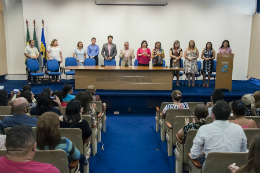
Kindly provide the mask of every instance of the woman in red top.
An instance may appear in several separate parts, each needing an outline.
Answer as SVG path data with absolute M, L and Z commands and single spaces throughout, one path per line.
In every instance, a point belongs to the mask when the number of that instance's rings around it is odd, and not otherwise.
M 149 62 L 151 59 L 151 52 L 149 48 L 148 47 L 147 49 L 148 45 L 146 40 L 143 40 L 141 44 L 141 47 L 137 50 L 137 54 L 138 66 L 149 66 Z

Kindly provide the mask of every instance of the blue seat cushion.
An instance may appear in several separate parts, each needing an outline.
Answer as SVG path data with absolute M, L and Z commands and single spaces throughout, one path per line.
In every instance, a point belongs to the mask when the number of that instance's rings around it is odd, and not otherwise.
M 183 74 L 183 72 L 179 72 L 179 76 L 182 76 Z
M 31 76 L 44 76 L 44 73 L 30 73 Z
M 47 74 L 51 76 L 54 75 L 61 75 L 61 72 L 51 72 Z
M 199 74 L 195 74 L 195 77 L 199 77 L 201 75 Z
M 75 75 L 75 71 L 68 71 L 64 73 L 67 75 Z
M 216 77 L 216 74 L 211 74 L 211 77 Z M 208 77 L 208 74 L 206 74 L 206 77 Z

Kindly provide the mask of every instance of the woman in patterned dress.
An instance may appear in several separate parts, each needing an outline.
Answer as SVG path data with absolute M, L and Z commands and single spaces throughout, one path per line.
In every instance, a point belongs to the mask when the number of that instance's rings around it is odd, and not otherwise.
M 181 66 L 181 59 L 183 55 L 182 49 L 180 47 L 180 42 L 177 40 L 176 40 L 173 45 L 173 48 L 171 48 L 169 54 L 171 58 L 170 61 L 170 67 L 176 68 L 180 68 Z M 173 77 L 176 76 L 177 80 L 177 86 L 179 86 L 179 71 L 175 70 L 177 71 L 173 71 Z
M 153 66 L 156 67 L 156 66 L 158 67 L 162 67 L 163 65 L 163 60 L 165 56 L 164 51 L 165 50 L 161 49 L 161 44 L 160 42 L 156 42 L 155 45 L 155 47 L 152 51 L 151 57 L 152 59 Z
M 190 87 L 190 78 L 192 75 L 192 87 L 194 87 L 195 75 L 198 71 L 198 68 L 197 59 L 199 56 L 199 52 L 195 45 L 195 42 L 192 40 L 191 40 L 187 49 L 185 50 L 184 55 L 185 59 L 184 66 L 185 72 L 187 76 L 188 80 L 188 86 Z
M 206 84 L 205 83 L 206 73 L 208 73 L 208 82 L 206 87 L 209 87 L 210 78 L 213 70 L 214 68 L 214 61 L 213 61 L 215 58 L 215 51 L 212 46 L 212 44 L 213 43 L 209 42 L 206 44 L 206 48 L 203 51 L 201 57 L 204 61 L 203 62 L 203 86 L 204 88 Z

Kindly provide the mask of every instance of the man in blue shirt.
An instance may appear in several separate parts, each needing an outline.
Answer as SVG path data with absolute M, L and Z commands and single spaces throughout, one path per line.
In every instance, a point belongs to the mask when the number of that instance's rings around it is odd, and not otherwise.
M 95 60 L 96 65 L 98 65 L 98 60 L 99 50 L 99 46 L 94 43 L 96 43 L 96 39 L 94 36 L 91 40 L 92 44 L 88 46 L 87 51 L 87 55 L 88 53 L 89 58 L 94 58 Z
M 26 114 L 28 111 L 28 106 L 29 106 L 28 102 L 25 98 L 21 97 L 20 97 L 13 101 L 13 105 L 12 108 L 14 112 L 14 115 L 12 116 L 8 116 L 4 118 L 1 124 L 2 130 L 7 127 L 12 127 L 18 125 L 28 125 L 34 127 L 36 127 L 37 123 L 37 118 L 30 117 L 27 115 Z

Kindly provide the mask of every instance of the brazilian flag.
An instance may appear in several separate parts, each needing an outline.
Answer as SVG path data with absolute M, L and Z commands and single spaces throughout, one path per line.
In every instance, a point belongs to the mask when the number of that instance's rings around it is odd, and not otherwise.
M 43 65 L 44 67 L 47 60 L 46 47 L 44 32 L 44 28 L 42 28 L 41 43 L 41 48 L 40 52 L 41 52 L 43 59 Z
M 34 47 L 36 47 L 38 50 L 39 52 L 38 43 L 37 37 L 36 34 L 36 30 L 34 26 L 34 30 L 33 39 L 35 44 Z M 38 56 L 39 65 L 40 69 L 42 66 L 41 62 L 42 62 Z
M 27 26 L 27 30 L 26 41 L 26 46 L 28 47 L 29 46 L 30 36 L 29 30 Z M 25 55 L 25 62 L 26 64 L 27 57 Z

